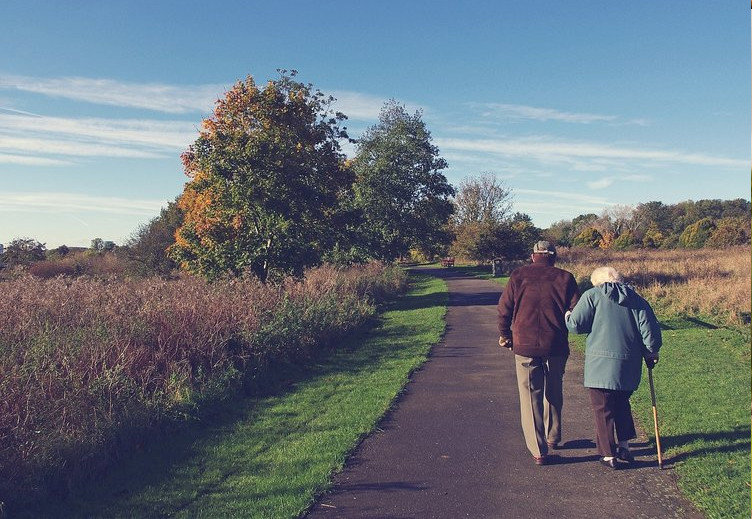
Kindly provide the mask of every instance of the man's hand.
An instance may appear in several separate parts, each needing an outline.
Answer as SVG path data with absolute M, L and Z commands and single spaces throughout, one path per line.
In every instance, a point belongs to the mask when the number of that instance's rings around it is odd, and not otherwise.
M 510 351 L 513 349 L 512 340 L 509 338 L 505 338 L 507 337 L 500 336 L 499 339 L 499 346 L 509 349 Z
M 654 356 L 646 356 L 645 359 L 645 363 L 648 369 L 653 369 L 658 362 L 660 358 L 656 355 Z

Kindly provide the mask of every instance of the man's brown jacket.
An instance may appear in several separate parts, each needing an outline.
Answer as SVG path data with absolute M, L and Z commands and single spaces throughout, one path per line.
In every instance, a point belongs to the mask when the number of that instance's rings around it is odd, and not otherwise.
M 528 357 L 569 356 L 568 333 L 565 323 L 565 312 L 573 308 L 580 296 L 577 284 L 572 274 L 565 270 L 542 263 L 532 264 L 514 269 L 498 303 L 498 326 L 501 337 L 511 338 L 515 354 Z

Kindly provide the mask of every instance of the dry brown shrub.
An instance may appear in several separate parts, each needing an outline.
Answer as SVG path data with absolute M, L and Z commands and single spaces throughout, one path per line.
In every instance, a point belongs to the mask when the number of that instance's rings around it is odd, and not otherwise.
M 348 269 L 324 267 L 310 271 L 304 280 L 289 279 L 276 286 L 262 284 L 254 278 L 224 280 L 212 283 L 188 275 L 177 280 L 96 278 L 90 277 L 40 279 L 29 274 L 0 284 L 0 395 L 0 502 L 23 487 L 30 492 L 52 478 L 43 470 L 74 479 L 92 470 L 92 459 L 106 464 L 106 454 L 131 430 L 147 431 L 166 418 L 183 415 L 186 409 L 209 391 L 227 391 L 243 377 L 261 374 L 273 361 L 298 360 L 364 322 L 373 312 L 375 298 L 398 292 L 404 287 L 405 277 L 400 271 L 379 264 Z
M 749 324 L 752 279 L 750 247 L 735 247 L 737 248 L 686 250 L 682 249 L 662 250 L 641 249 L 626 251 L 583 249 L 559 249 L 559 266 L 572 272 L 579 282 L 586 285 L 593 270 L 598 267 L 608 265 L 619 271 L 652 305 L 669 314 L 701 315 L 714 317 L 722 324 Z

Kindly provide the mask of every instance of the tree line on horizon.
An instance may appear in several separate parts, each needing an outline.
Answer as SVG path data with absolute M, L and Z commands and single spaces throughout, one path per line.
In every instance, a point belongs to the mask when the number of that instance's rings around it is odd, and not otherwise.
M 179 269 L 211 279 L 250 272 L 263 281 L 302 275 L 305 269 L 324 263 L 346 264 L 370 261 L 429 260 L 448 255 L 484 263 L 494 258 L 524 259 L 535 241 L 546 238 L 560 246 L 609 249 L 744 246 L 750 243 L 750 202 L 744 199 L 687 201 L 670 205 L 655 200 L 636 206 L 611 206 L 598 215 L 591 213 L 556 222 L 545 229 L 535 227 L 529 215 L 512 211 L 512 190 L 490 172 L 463 179 L 457 187 L 450 185 L 442 171 L 448 166 L 435 145 L 419 111 L 411 114 L 393 99 L 385 103 L 376 123 L 358 140 L 348 138 L 345 115 L 330 108 L 335 99 L 296 80 L 296 72 L 280 70 L 280 77 L 259 87 L 250 76 L 236 83 L 217 103 L 211 116 L 204 120 L 197 140 L 180 156 L 188 179 L 182 193 L 147 224 L 140 226 L 122 248 L 96 237 L 86 255 L 97 257 L 113 253 L 127 262 L 129 273 L 166 276 Z M 49 258 L 63 260 L 71 251 L 66 245 L 47 252 L 43 244 L 29 238 L 18 238 L 5 247 L 2 266 L 29 265 Z M 356 145 L 356 156 L 348 160 L 339 144 L 346 140 Z M 71 265 L 63 274 L 80 273 Z

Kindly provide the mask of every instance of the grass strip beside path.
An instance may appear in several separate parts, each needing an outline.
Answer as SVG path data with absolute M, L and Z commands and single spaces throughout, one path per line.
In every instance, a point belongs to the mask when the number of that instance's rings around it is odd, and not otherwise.
M 347 456 L 365 435 L 371 432 L 408 381 L 410 374 L 424 362 L 432 345 L 438 342 L 444 330 L 448 289 L 442 280 L 414 275 L 409 293 L 387 307 L 377 325 L 292 374 L 291 386 L 276 395 L 237 401 L 232 408 L 216 413 L 210 425 L 183 434 L 138 456 L 94 488 L 88 489 L 87 495 L 51 510 L 37 511 L 35 516 L 86 517 L 244 517 L 289 518 L 299 516 L 330 483 L 331 475 L 342 468 Z

